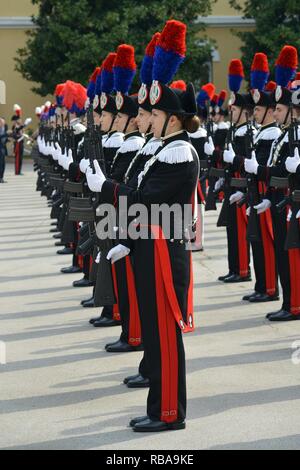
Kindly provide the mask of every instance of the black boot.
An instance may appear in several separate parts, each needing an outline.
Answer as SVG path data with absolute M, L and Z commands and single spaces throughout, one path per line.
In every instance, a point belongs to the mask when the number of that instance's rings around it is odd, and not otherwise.
M 129 388 L 149 388 L 150 386 L 150 382 L 148 378 L 145 378 L 141 375 L 140 375 L 136 378 L 128 381 L 127 386 Z
M 124 353 L 128 352 L 141 351 L 143 350 L 143 346 L 142 345 L 138 346 L 132 346 L 127 343 L 120 340 L 116 343 L 111 345 L 109 345 L 106 347 L 106 351 L 112 353 Z
M 185 429 L 186 425 L 185 426 L 185 421 L 169 423 L 164 422 L 160 421 L 153 421 L 149 418 L 146 420 L 144 420 L 134 425 L 133 430 L 133 431 L 138 432 L 158 432 L 174 430 L 178 430 Z
M 58 249 L 57 254 L 62 255 L 66 255 L 73 254 L 73 249 L 72 249 L 68 247 L 63 248 L 65 249 L 59 250 Z
M 270 316 L 268 318 L 269 321 L 276 321 L 281 322 L 298 320 L 300 319 L 300 315 L 295 315 L 287 311 L 283 310 L 278 313 Z
M 95 306 L 94 298 L 91 299 L 82 303 L 82 306 L 85 308 L 94 308 Z
M 249 302 L 253 303 L 268 302 L 273 301 L 277 301 L 279 300 L 279 296 L 277 295 L 270 296 L 267 294 L 256 293 L 256 295 L 253 295 L 249 298 Z
M 69 267 L 63 268 L 61 269 L 61 273 L 66 274 L 71 274 L 78 273 L 82 272 L 82 269 L 80 267 L 76 266 L 71 266 Z
M 148 415 L 145 416 L 133 418 L 129 423 L 129 426 L 132 427 L 134 427 L 136 424 L 149 419 Z
M 250 275 L 243 277 L 239 275 L 235 274 L 232 275 L 224 279 L 224 283 L 235 283 L 246 282 L 251 281 L 251 275 Z
M 223 282 L 225 279 L 231 276 L 232 276 L 232 274 L 234 273 L 230 272 L 225 275 L 218 277 L 218 280 Z
M 245 295 L 242 299 L 244 301 L 249 301 L 250 299 L 251 298 L 257 295 L 259 293 L 255 292 L 254 293 Z
M 139 373 L 132 376 L 129 376 L 125 378 L 124 378 L 123 382 L 125 385 L 131 380 L 137 379 L 140 375 Z
M 94 328 L 95 327 L 111 327 L 121 325 L 121 322 L 117 321 L 116 321 L 112 318 L 105 317 L 101 316 L 98 320 L 93 323 Z
M 101 316 L 96 318 L 91 318 L 89 321 L 90 324 L 93 325 L 94 325 L 95 322 L 101 319 Z
M 84 277 L 84 278 L 78 281 L 74 281 L 73 283 L 73 287 L 79 287 L 77 288 L 85 287 L 89 287 L 93 286 L 93 282 L 92 282 Z

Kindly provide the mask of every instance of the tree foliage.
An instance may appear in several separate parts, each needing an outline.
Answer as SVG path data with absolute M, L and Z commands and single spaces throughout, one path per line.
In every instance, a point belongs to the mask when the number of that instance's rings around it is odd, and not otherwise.
M 191 1 L 183 0 L 119 0 L 32 0 L 32 3 L 39 6 L 39 13 L 32 18 L 36 27 L 27 33 L 28 37 L 25 47 L 19 49 L 16 59 L 16 68 L 27 80 L 35 82 L 34 91 L 43 96 L 53 91 L 55 85 L 68 79 L 78 81 L 85 84 L 94 67 L 100 64 L 108 52 L 115 50 L 118 45 L 125 42 L 135 46 L 137 64 L 141 63 L 145 48 L 153 33 L 162 29 L 166 20 L 173 18 L 185 22 L 188 27 L 187 41 L 188 45 L 187 57 L 184 64 L 180 70 L 180 77 L 187 80 L 203 82 L 207 75 L 207 64 L 210 60 L 211 52 L 211 45 L 210 41 L 199 44 L 198 35 L 205 27 L 196 20 L 199 15 L 204 16 L 211 12 L 211 3 L 216 0 L 195 0 Z
M 272 78 L 274 78 L 274 65 L 277 57 L 282 47 L 287 44 L 295 46 L 298 50 L 298 54 L 300 54 L 300 4 L 299 0 L 268 0 L 267 2 L 260 0 L 230 0 L 230 4 L 237 10 L 242 13 L 244 18 L 253 18 L 256 22 L 256 28 L 252 31 L 243 31 L 236 33 L 243 41 L 242 51 L 243 61 L 248 77 L 253 57 L 256 52 L 263 52 L 267 54 L 269 59 L 272 71 Z

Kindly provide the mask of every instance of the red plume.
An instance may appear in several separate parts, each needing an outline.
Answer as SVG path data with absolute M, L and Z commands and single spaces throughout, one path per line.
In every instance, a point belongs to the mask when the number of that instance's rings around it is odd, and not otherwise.
M 89 80 L 90 81 L 94 83 L 95 83 L 98 76 L 101 70 L 100 67 L 96 67 L 94 71 Z
M 207 83 L 206 85 L 202 86 L 202 88 L 201 89 L 205 91 L 207 94 L 210 100 L 212 100 L 213 96 L 215 93 L 215 85 L 211 83 Z
M 276 82 L 272 81 L 269 81 L 266 86 L 265 89 L 265 91 L 272 92 L 275 90 L 277 85 L 276 86 Z
M 282 48 L 282 49 L 276 61 L 276 65 L 279 65 L 283 67 L 287 67 L 293 69 L 297 69 L 298 65 L 298 56 L 297 49 L 293 46 L 287 45 Z
M 115 59 L 114 67 L 119 67 L 128 69 L 132 70 L 136 70 L 137 67 L 135 61 L 135 51 L 133 46 L 125 44 L 123 44 L 118 47 L 117 52 L 116 61 Z
M 72 81 L 68 80 L 65 85 L 64 94 L 63 104 L 66 108 L 71 109 L 74 103 L 75 98 L 76 94 L 76 84 Z
M 267 55 L 263 53 L 256 53 L 253 60 L 251 68 L 251 71 L 261 71 L 267 73 L 269 73 L 269 67 Z
M 146 48 L 145 53 L 147 56 L 154 57 L 155 50 L 156 46 L 157 45 L 160 38 L 161 34 L 160 32 L 156 32 L 149 43 Z
M 65 85 L 65 83 L 61 83 L 63 84 L 58 84 L 55 89 L 54 96 L 62 96 L 64 91 Z
M 240 59 L 232 59 L 229 65 L 229 75 L 238 75 L 242 77 L 244 77 L 244 70 L 243 65 Z
M 75 90 L 76 92 L 74 99 L 75 103 L 79 109 L 83 109 L 87 100 L 87 89 L 79 83 L 77 83 L 76 86 Z
M 221 90 L 220 94 L 219 95 L 219 100 L 223 100 L 225 103 L 225 101 L 227 97 L 227 91 L 225 90 Z
M 186 81 L 180 80 L 176 80 L 178 81 L 173 81 L 170 86 L 170 88 L 174 89 L 178 89 L 184 91 L 186 91 L 187 87 L 186 83 L 184 82 Z
M 185 56 L 186 50 L 186 32 L 187 28 L 185 24 L 181 22 L 174 20 L 169 20 L 166 24 L 161 34 L 159 42 L 159 46 L 165 50 L 174 52 L 181 56 Z
M 109 72 L 113 72 L 113 68 L 115 64 L 115 62 L 117 55 L 116 53 L 109 53 L 105 59 L 102 64 L 102 69 L 103 69 Z

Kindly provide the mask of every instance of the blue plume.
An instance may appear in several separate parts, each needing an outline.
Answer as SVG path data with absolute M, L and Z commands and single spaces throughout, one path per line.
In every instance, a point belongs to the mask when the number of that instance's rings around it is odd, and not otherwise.
M 154 58 L 152 78 L 164 84 L 167 84 L 172 81 L 179 67 L 182 63 L 184 61 L 184 57 L 178 54 L 171 51 L 166 51 L 160 46 L 156 46 L 155 54 Z
M 90 81 L 87 88 L 87 95 L 91 101 L 93 101 L 95 97 L 95 83 L 92 81 Z
M 140 74 L 141 83 L 143 83 L 149 86 L 151 85 L 152 81 L 152 75 L 153 61 L 153 57 L 146 55 L 145 55 L 143 59 L 141 67 Z
M 284 87 L 287 87 L 288 83 L 294 78 L 296 73 L 296 69 L 279 65 L 275 65 L 275 78 L 277 85 Z
M 114 89 L 119 92 L 123 94 L 128 94 L 131 87 L 132 82 L 136 73 L 136 70 L 120 67 L 116 66 L 118 67 L 114 67 Z
M 228 78 L 229 83 L 229 87 L 230 91 L 237 93 L 240 89 L 242 81 L 243 81 L 243 77 L 239 75 L 229 75 Z
M 203 90 L 201 90 L 198 95 L 196 100 L 197 102 L 198 107 L 202 108 L 206 108 L 206 101 L 209 100 L 209 97 L 207 93 Z
M 97 77 L 95 87 L 95 95 L 100 95 L 102 91 L 102 73 L 104 72 L 101 72 Z
M 260 91 L 264 90 L 264 89 L 269 77 L 269 73 L 260 70 L 256 70 L 251 72 L 251 88 L 253 89 L 257 89 Z
M 114 88 L 114 74 L 104 69 L 103 69 L 101 75 L 100 73 L 101 83 L 101 91 L 107 94 L 113 93 L 112 92 Z

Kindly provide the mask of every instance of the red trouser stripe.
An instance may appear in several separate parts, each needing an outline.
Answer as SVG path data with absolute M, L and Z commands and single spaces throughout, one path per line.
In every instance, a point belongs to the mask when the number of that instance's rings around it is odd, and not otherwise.
M 139 346 L 141 343 L 141 328 L 137 297 L 136 292 L 134 276 L 131 263 L 129 256 L 128 255 L 125 259 L 126 266 L 127 286 L 128 293 L 130 314 L 129 317 L 129 344 L 133 346 Z
M 289 257 L 290 277 L 290 287 L 291 291 L 290 304 L 290 312 L 295 315 L 300 315 L 300 249 L 289 249 L 288 252 Z M 287 215 L 289 211 L 289 207 L 288 206 L 286 211 Z M 289 222 L 287 222 L 287 229 L 289 226 Z
M 247 222 L 246 209 L 245 204 L 242 208 L 236 207 L 236 215 L 237 223 L 238 237 L 239 271 L 240 277 L 246 277 L 248 274 L 249 265 L 249 261 L 248 246 L 246 237 L 247 227 Z
M 162 231 L 161 227 L 157 226 L 151 225 L 151 229 L 154 235 L 155 243 L 155 249 L 160 255 L 156 258 L 161 265 L 162 276 L 166 293 L 169 300 L 171 306 L 171 310 L 176 321 L 183 333 L 194 331 L 194 323 L 192 313 L 190 315 L 191 317 L 187 325 L 186 322 L 185 324 L 182 314 L 177 298 L 173 282 L 172 270 L 171 265 L 167 243 Z
M 200 182 L 201 181 L 198 181 L 197 186 L 197 190 L 199 201 L 201 201 L 203 203 L 205 202 L 205 198 L 203 194 L 202 188 Z
M 276 274 L 276 263 L 274 247 L 274 238 L 273 234 L 271 214 L 270 209 L 260 215 L 260 220 L 262 240 L 265 260 L 266 286 L 266 293 L 271 296 L 275 294 L 277 289 L 276 288 L 277 283 Z
M 78 266 L 82 269 L 83 269 L 83 265 L 84 259 L 82 255 L 78 255 Z
M 194 323 L 194 304 L 193 289 L 194 285 L 193 270 L 192 255 L 190 252 L 190 279 L 188 295 L 187 313 L 188 315 L 188 323 L 190 320 L 189 321 L 190 317 L 193 325 Z
M 161 364 L 161 421 L 168 422 L 173 422 L 177 420 L 178 412 L 178 353 L 177 348 L 176 325 L 165 289 L 159 250 L 156 247 L 157 243 L 155 243 L 155 274 L 158 323 L 160 342 Z
M 116 270 L 114 264 L 112 264 L 112 272 L 113 282 L 115 294 L 117 301 L 117 305 L 116 303 L 113 307 L 113 318 L 115 321 L 119 321 L 121 320 L 119 311 L 120 311 L 118 303 L 118 290 L 117 285 Z

